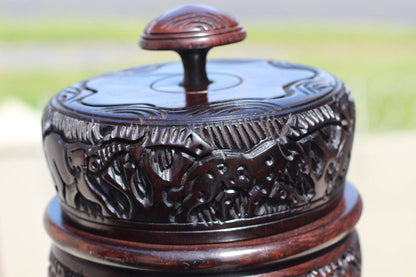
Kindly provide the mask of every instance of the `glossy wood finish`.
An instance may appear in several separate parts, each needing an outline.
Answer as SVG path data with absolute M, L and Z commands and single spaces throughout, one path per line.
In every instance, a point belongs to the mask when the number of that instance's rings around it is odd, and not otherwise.
M 212 60 L 207 62 L 208 74 L 212 82 L 205 91 L 198 93 L 207 95 L 209 102 L 205 105 L 194 105 L 188 106 L 185 100 L 186 89 L 181 84 L 183 77 L 183 68 L 180 62 L 167 63 L 135 67 L 93 77 L 75 84 L 63 90 L 51 99 L 50 106 L 71 118 L 75 117 L 87 121 L 94 119 L 115 124 L 140 124 L 157 125 L 199 123 L 241 119 L 242 116 L 251 119 L 263 117 L 284 115 L 316 108 L 349 93 L 342 82 L 334 76 L 322 70 L 307 66 L 278 61 L 247 59 L 236 59 L 232 60 Z M 322 110 L 324 118 L 331 115 L 331 111 Z
M 242 40 L 246 37 L 246 33 L 243 27 L 231 16 L 216 9 L 210 7 L 199 5 L 187 5 L 167 12 L 151 21 L 146 27 L 140 39 L 140 45 L 143 49 L 156 50 L 172 50 L 179 51 L 195 49 L 205 49 L 213 47 L 237 42 Z
M 353 187 L 349 184 L 345 190 L 343 198 L 337 207 L 327 215 L 318 220 L 292 231 L 258 239 L 220 244 L 177 245 L 149 244 L 130 241 L 121 237 L 117 239 L 106 237 L 83 231 L 66 224 L 57 201 L 51 203 L 45 216 L 45 226 L 49 234 L 60 248 L 73 255 L 97 262 L 119 267 L 127 266 L 142 270 L 191 272 L 195 271 L 210 272 L 218 272 L 248 270 L 283 262 L 319 251 L 342 240 L 354 227 L 361 213 L 361 200 Z
M 205 61 L 210 48 L 244 39 L 245 31 L 235 18 L 209 7 L 190 5 L 170 11 L 149 23 L 139 43 L 144 49 L 174 50 L 181 56 L 182 62 L 143 66 L 102 75 L 78 83 L 58 93 L 50 102 L 45 110 L 42 123 L 45 154 L 58 192 L 45 213 L 45 227 L 54 242 L 51 257 L 50 276 L 141 276 L 198 274 L 268 276 L 360 276 L 360 255 L 358 239 L 354 227 L 361 213 L 361 200 L 352 185 L 345 181 L 350 159 L 355 120 L 354 102 L 348 90 L 339 79 L 319 69 L 277 61 L 247 60 Z
M 352 143 L 354 123 L 354 104 L 342 83 L 332 75 L 309 67 L 259 60 L 243 61 L 218 61 L 209 63 L 213 70 L 241 77 L 245 80 L 236 87 L 207 93 L 211 99 L 208 104 L 189 107 L 167 108 L 154 105 L 166 99 L 166 92 L 146 91 L 156 76 L 163 79 L 181 66 L 177 63 L 128 70 L 84 81 L 58 94 L 45 110 L 43 125 L 45 154 L 54 179 L 61 205 L 71 219 L 82 228 L 103 234 L 129 227 L 125 234 L 133 235 L 130 239 L 158 243 L 153 236 L 144 234 L 153 232 L 164 234 L 163 241 L 171 243 L 225 242 L 265 236 L 295 228 L 318 218 L 329 211 L 339 200 L 345 183 Z M 134 103 L 139 95 L 151 104 Z M 252 92 L 262 86 L 265 90 L 251 98 Z M 190 234 L 185 240 L 176 234 Z M 222 229 L 223 236 L 214 235 Z M 298 216 L 308 212 L 308 216 Z
M 49 269 L 50 277 L 62 276 L 65 277 L 86 277 L 93 276 L 108 277 L 119 276 L 123 277 L 144 276 L 247 276 L 265 276 L 288 277 L 323 277 L 332 276 L 355 277 L 360 276 L 361 266 L 361 260 L 360 247 L 356 231 L 352 231 L 351 233 L 337 243 L 316 253 L 300 258 L 295 259 L 289 262 L 252 270 L 232 272 L 221 272 L 205 274 L 200 272 L 198 274 L 186 272 L 179 273 L 171 271 L 165 272 L 138 271 L 130 269 L 112 267 L 107 265 L 93 263 L 70 255 L 56 247 L 52 248 L 50 259 L 51 265 Z
M 182 59 L 184 70 L 184 78 L 181 84 L 185 88 L 187 92 L 205 91 L 210 83 L 206 71 L 206 59 L 209 49 L 213 47 L 237 42 L 242 40 L 246 37 L 246 33 L 243 27 L 231 16 L 206 6 L 186 5 L 168 12 L 156 18 L 148 24 L 140 40 L 140 46 L 145 49 L 154 50 L 173 50 L 178 52 Z M 187 98 L 187 106 L 192 106 L 206 103 L 205 98 L 198 95 L 190 94 Z
M 59 248 L 72 255 L 91 261 L 113 267 L 113 269 L 128 267 L 144 271 L 156 271 L 165 274 L 172 272 L 182 273 L 205 272 L 218 273 L 259 270 L 272 270 L 277 265 L 281 268 L 292 267 L 299 259 L 307 260 L 311 258 L 315 259 L 334 248 L 347 238 L 357 222 L 361 212 L 361 200 L 353 187 L 349 184 L 346 188 L 343 199 L 333 211 L 319 220 L 304 226 L 296 230 L 273 236 L 247 241 L 223 244 L 179 245 L 147 244 L 127 241 L 122 239 L 114 239 L 80 231 L 65 224 L 57 202 L 51 204 L 45 216 L 45 225 L 48 232 Z M 297 267 L 296 272 L 301 268 L 311 271 L 318 268 L 310 268 L 310 264 Z M 339 250 L 333 256 L 322 258 L 326 263 L 344 250 Z M 342 249 L 349 247 L 351 243 L 346 243 Z M 92 268 L 100 265 L 91 265 Z

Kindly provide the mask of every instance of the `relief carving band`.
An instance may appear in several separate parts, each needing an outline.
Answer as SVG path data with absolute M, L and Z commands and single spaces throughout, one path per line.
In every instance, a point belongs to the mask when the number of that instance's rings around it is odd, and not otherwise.
M 355 107 L 348 88 L 336 77 L 320 69 L 280 61 L 249 59 L 208 61 L 207 56 L 213 47 L 239 42 L 246 37 L 246 31 L 240 23 L 227 14 L 206 6 L 187 5 L 167 12 L 151 21 L 146 27 L 138 42 L 142 49 L 175 51 L 182 61 L 135 67 L 104 74 L 81 81 L 61 91 L 50 100 L 42 117 L 42 139 L 46 158 L 57 193 L 46 208 L 43 225 L 53 241 L 50 258 L 49 276 L 99 277 L 128 276 L 300 276 L 305 277 L 361 276 L 361 257 L 357 233 L 354 229 L 362 210 L 361 197 L 346 177 L 350 160 L 355 121 Z
M 268 105 L 242 105 L 248 115 L 243 119 L 234 107 L 244 102 L 255 103 L 257 98 L 229 101 L 221 107 L 217 101 L 198 107 L 198 114 L 193 107 L 177 109 L 173 108 L 158 108 L 138 103 L 127 106 L 97 104 L 87 107 L 99 116 L 97 120 L 73 116 L 71 109 L 81 110 L 96 92 L 88 89 L 89 80 L 57 95 L 45 111 L 43 122 L 43 131 L 45 151 L 61 204 L 73 214 L 96 221 L 104 221 L 110 218 L 141 222 L 168 224 L 176 223 L 203 226 L 208 228 L 242 220 L 261 218 L 281 218 L 318 207 L 340 195 L 343 188 L 350 157 L 354 124 L 354 106 L 348 92 L 341 82 L 328 74 L 308 69 L 309 78 L 294 82 L 284 87 L 284 95 L 269 99 Z M 307 71 L 306 67 L 274 62 L 266 66 Z M 309 100 L 302 104 L 310 107 L 306 110 L 299 108 L 293 109 L 292 101 L 296 102 L 299 95 Z M 165 123 L 179 114 L 185 117 L 182 125 L 169 126 Z M 111 118 L 121 114 L 127 117 L 115 125 Z M 198 122 L 193 119 L 203 116 L 210 119 Z

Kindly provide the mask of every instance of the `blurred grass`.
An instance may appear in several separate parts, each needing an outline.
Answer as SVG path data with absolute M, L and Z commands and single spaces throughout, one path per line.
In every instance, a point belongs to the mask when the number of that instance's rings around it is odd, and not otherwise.
M 276 26 L 256 26 L 246 23 L 249 28 L 246 42 L 237 46 L 219 48 L 212 52 L 212 57 L 227 57 L 231 58 L 246 57 L 268 58 L 286 60 L 322 68 L 336 75 L 348 84 L 351 89 L 357 105 L 358 129 L 362 130 L 377 131 L 416 129 L 416 28 L 391 28 L 372 26 L 295 26 L 282 23 Z M 97 43 L 102 45 L 118 43 L 134 44 L 144 27 L 144 23 L 135 21 L 71 19 L 47 20 L 32 22 L 16 22 L 8 20 L 0 20 L 0 45 L 16 45 L 29 48 L 35 45 L 54 45 L 58 48 L 64 45 L 83 45 Z M 64 87 L 79 80 L 107 71 L 127 66 L 136 66 L 131 60 L 124 60 L 116 63 L 78 69 L 66 69 L 64 65 L 58 68 L 10 70 L 0 64 L 0 101 L 10 97 L 17 97 L 36 107 L 44 106 L 48 98 Z M 142 63 L 163 60 L 163 55 L 159 56 L 152 53 Z
M 0 19 L 0 42 L 18 42 L 22 43 L 31 42 L 63 42 L 102 41 L 115 41 L 126 40 L 131 41 L 132 38 L 138 38 L 145 24 L 141 21 L 123 20 L 111 20 L 68 18 L 48 18 L 50 19 L 24 21 L 20 21 L 9 19 Z

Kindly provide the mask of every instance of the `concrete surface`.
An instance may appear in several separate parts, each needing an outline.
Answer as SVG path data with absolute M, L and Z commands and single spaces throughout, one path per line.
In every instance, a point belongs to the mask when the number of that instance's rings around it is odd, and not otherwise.
M 401 277 L 414 276 L 414 249 L 416 249 L 416 202 L 414 198 L 416 191 L 416 174 L 414 158 L 416 153 L 416 132 L 356 136 L 352 159 L 348 179 L 353 182 L 361 193 L 364 203 L 364 212 L 358 225 L 361 241 L 363 257 L 363 276 L 368 277 L 397 276 Z M 0 173 L 2 177 L 0 203 L 0 276 L 6 277 L 35 276 L 46 276 L 50 241 L 42 227 L 42 216 L 48 202 L 54 195 L 53 185 L 41 149 L 40 114 L 17 102 L 9 102 L 0 106 L 0 125 L 3 131 L 0 135 Z

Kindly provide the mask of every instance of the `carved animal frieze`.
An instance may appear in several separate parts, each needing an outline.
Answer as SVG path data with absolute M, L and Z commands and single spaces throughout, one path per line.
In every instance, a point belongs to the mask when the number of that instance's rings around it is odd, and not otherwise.
M 263 106 L 265 114 L 260 116 L 255 112 L 243 119 L 233 105 L 252 109 L 256 104 L 245 106 L 241 103 L 269 103 L 262 100 L 231 100 L 199 107 L 197 114 L 194 107 L 182 110 L 153 108 L 145 113 L 140 103 L 127 107 L 97 107 L 104 113 L 138 113 L 137 122 L 95 120 L 66 114 L 63 106 L 91 97 L 82 86 L 75 86 L 60 93 L 45 111 L 43 121 L 44 145 L 48 162 L 61 203 L 76 214 L 100 221 L 109 218 L 168 224 L 174 223 L 211 226 L 248 219 L 275 216 L 285 217 L 320 206 L 337 196 L 343 187 L 350 157 L 354 124 L 354 105 L 345 87 L 333 77 L 314 70 L 312 78 L 296 82 L 285 87 L 289 98 L 301 95 L 330 95 L 324 100 L 313 100 L 314 107 L 283 113 L 280 107 Z M 191 121 L 184 121 L 180 124 L 160 124 L 162 120 L 171 117 L 176 113 L 187 113 Z M 297 70 L 305 67 L 282 63 L 272 63 L 272 66 Z M 217 121 L 212 120 L 197 122 L 192 119 L 200 116 L 216 117 Z M 279 100 L 284 103 L 285 97 Z

